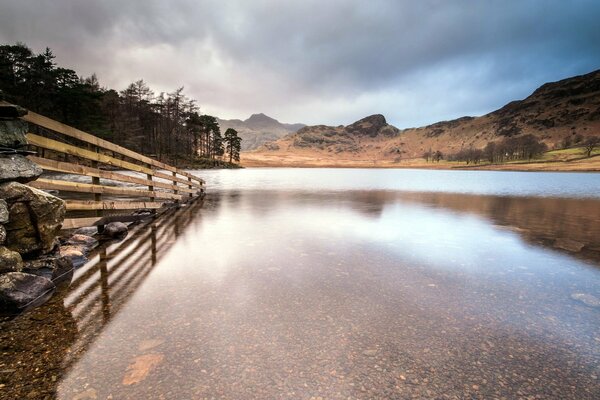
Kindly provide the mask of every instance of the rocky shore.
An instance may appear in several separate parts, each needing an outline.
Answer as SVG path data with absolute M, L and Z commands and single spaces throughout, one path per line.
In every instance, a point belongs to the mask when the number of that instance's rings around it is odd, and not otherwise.
M 44 191 L 30 187 L 26 183 L 36 180 L 43 172 L 41 168 L 27 158 L 26 142 L 27 123 L 18 118 L 27 112 L 19 107 L 0 105 L 0 314 L 17 314 L 48 299 L 61 283 L 70 282 L 75 267 L 83 264 L 89 251 L 98 244 L 98 239 L 92 236 L 97 232 L 96 228 L 83 229 L 66 238 L 59 237 L 66 210 L 64 201 Z M 127 232 L 127 226 L 115 222 L 112 226 L 108 226 L 103 237 L 124 237 Z

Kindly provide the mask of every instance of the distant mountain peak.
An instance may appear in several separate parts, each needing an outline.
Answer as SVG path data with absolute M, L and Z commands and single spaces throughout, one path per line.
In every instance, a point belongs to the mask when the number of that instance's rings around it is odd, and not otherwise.
M 267 122 L 271 122 L 278 123 L 280 122 L 275 119 L 271 117 L 270 117 L 263 113 L 254 113 L 256 114 L 252 114 L 249 118 L 245 120 L 246 123 L 251 122 L 249 123 L 256 122 L 260 122 L 262 123 Z
M 287 124 L 281 123 L 277 120 L 262 113 L 255 113 L 245 120 L 234 119 L 230 120 L 223 120 L 219 119 L 219 123 L 223 132 L 228 128 L 234 128 L 242 138 L 242 150 L 249 150 L 254 149 L 266 142 L 276 140 L 296 131 L 306 125 L 300 124 Z

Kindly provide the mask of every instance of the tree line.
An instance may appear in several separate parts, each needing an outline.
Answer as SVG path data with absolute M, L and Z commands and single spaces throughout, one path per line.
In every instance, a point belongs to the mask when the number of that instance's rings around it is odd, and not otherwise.
M 198 159 L 239 161 L 241 139 L 233 129 L 229 129 L 222 136 L 216 117 L 201 114 L 195 100 L 188 98 L 182 86 L 169 93 L 156 93 L 141 79 L 120 91 L 101 87 L 95 74 L 87 78 L 79 77 L 75 71 L 57 66 L 52 52 L 49 48 L 37 55 L 24 44 L 0 45 L 0 90 L 5 100 L 90 133 L 140 153 L 152 156 L 162 161 L 176 165 L 189 164 Z
M 531 134 L 526 134 L 528 135 L 508 137 L 498 141 L 489 142 L 483 149 L 477 149 L 473 148 L 463 149 L 456 153 L 449 156 L 449 160 L 477 164 L 482 161 L 486 161 L 490 163 L 503 163 L 508 161 L 527 160 L 531 160 L 539 157 L 548 150 L 547 145 L 539 140 L 537 137 Z

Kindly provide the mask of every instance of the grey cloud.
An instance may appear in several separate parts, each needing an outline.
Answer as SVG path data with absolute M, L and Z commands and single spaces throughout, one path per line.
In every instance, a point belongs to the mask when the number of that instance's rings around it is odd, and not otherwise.
M 385 112 L 391 121 L 402 127 L 470 114 L 487 112 L 517 97 L 523 97 L 542 83 L 599 68 L 600 64 L 600 3 L 592 0 L 455 1 L 429 0 L 422 1 L 364 0 L 295 1 L 267 0 L 207 1 L 109 0 L 96 2 L 71 0 L 37 1 L 0 1 L 0 41 L 5 42 L 23 41 L 38 50 L 46 46 L 53 48 L 60 61 L 84 74 L 97 72 L 101 81 L 120 88 L 141 76 L 160 91 L 183 85 L 207 112 L 217 112 L 226 117 L 245 117 L 249 113 L 262 111 L 284 120 L 311 123 L 347 123 L 373 112 Z

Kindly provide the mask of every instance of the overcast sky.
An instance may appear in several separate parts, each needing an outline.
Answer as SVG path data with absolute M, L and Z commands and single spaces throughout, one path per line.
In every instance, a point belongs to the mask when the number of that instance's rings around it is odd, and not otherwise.
M 403 128 L 469 115 L 485 114 L 512 100 L 525 97 L 543 83 L 600 69 L 600 0 L 456 0 L 297 0 L 118 0 L 87 1 L 81 0 L 0 0 L 0 43 L 24 42 L 38 53 L 48 46 L 54 51 L 58 64 L 75 70 L 81 75 L 97 74 L 102 85 L 120 90 L 135 80 L 143 79 L 156 91 L 170 91 L 182 85 L 190 97 L 197 99 L 202 112 L 225 118 L 246 118 L 253 113 L 263 112 L 284 122 L 347 124 L 370 114 L 383 113 L 393 125 Z

